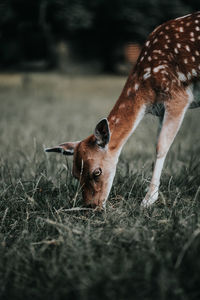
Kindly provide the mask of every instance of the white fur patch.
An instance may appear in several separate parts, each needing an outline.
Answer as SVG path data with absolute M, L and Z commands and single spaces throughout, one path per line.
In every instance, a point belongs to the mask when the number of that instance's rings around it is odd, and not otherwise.
M 177 55 L 179 52 L 177 48 L 174 48 L 174 51 Z
M 189 45 L 186 45 L 185 47 L 188 52 L 190 52 L 190 48 Z
M 145 69 L 146 73 L 144 73 L 143 78 L 145 80 L 151 76 L 151 68 L 147 68 Z
M 178 77 L 181 82 L 183 82 L 187 81 L 187 77 L 181 72 L 176 73 L 178 74 Z
M 164 69 L 165 69 L 165 66 L 161 65 L 161 66 L 156 67 L 153 69 L 154 73 L 157 73 L 159 70 Z
M 194 69 L 192 69 L 192 75 L 196 77 L 197 75 L 197 71 Z
M 137 82 L 134 86 L 135 91 L 137 91 L 139 87 L 139 84 Z

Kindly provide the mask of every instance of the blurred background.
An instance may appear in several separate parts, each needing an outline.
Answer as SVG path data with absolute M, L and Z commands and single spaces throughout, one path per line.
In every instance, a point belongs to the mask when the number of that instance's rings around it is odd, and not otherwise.
M 3 71 L 41 71 L 58 70 L 67 74 L 88 73 L 111 73 L 126 74 L 135 62 L 140 52 L 141 47 L 148 35 L 156 26 L 165 21 L 200 9 L 200 4 L 198 0 L 92 0 L 0 0 L 0 69 Z

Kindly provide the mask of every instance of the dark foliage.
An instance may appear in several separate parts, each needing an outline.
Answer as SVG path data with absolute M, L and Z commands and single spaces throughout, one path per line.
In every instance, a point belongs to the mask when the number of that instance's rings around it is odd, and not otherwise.
M 146 0 L 96 0 L 92 1 L 84 0 L 7 0 L 1 0 L 0 5 L 0 66 L 3 68 L 18 66 L 23 62 L 27 62 L 43 60 L 47 62 L 47 66 L 52 67 L 56 67 L 56 56 L 55 49 L 57 41 L 64 40 L 71 46 L 71 52 L 76 57 L 86 60 L 98 60 L 102 62 L 105 70 L 111 70 L 115 61 L 120 59 L 120 53 L 119 49 L 127 42 L 136 42 L 142 44 L 154 27 L 167 20 L 199 9 L 200 7 L 199 1 L 191 0 L 193 1 L 177 0 L 172 1 Z

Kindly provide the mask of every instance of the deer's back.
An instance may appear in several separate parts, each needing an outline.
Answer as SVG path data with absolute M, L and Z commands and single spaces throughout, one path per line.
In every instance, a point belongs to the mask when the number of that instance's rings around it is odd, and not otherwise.
M 148 86 L 149 85 L 159 95 L 163 95 L 170 96 L 171 91 L 180 88 L 185 88 L 193 83 L 198 82 L 200 78 L 200 11 L 192 14 L 166 22 L 155 29 L 149 36 L 142 50 L 134 71 L 137 76 L 138 83 Z M 197 106 L 200 105 L 200 101 L 195 98 Z

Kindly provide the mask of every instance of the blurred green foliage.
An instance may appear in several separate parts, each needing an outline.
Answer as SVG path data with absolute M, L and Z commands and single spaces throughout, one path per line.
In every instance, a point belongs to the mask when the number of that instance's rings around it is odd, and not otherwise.
M 64 0 L 0 0 L 0 67 L 6 67 L 16 65 L 23 61 L 40 60 L 46 60 L 49 66 L 56 66 L 55 49 L 56 43 L 62 40 L 66 41 L 70 46 L 73 54 L 86 60 L 97 59 L 103 61 L 106 70 L 112 68 L 113 61 L 117 56 L 117 49 L 122 45 L 128 42 L 137 42 L 142 44 L 149 33 L 157 25 L 169 19 L 183 15 L 199 9 L 200 5 L 198 0 L 161 0 Z

